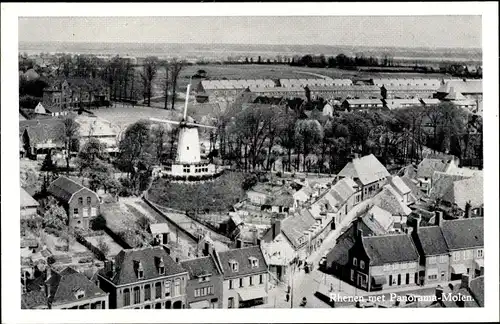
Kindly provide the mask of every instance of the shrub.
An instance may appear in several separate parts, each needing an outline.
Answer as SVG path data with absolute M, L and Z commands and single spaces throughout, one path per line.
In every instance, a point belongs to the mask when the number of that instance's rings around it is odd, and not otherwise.
M 47 260 L 48 265 L 51 265 L 55 263 L 56 261 L 54 257 L 54 255 L 53 257 L 52 255 L 48 257 Z

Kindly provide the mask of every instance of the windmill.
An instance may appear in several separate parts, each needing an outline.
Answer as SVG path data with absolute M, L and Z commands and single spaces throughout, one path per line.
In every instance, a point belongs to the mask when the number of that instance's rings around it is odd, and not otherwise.
M 154 118 L 150 118 L 150 121 L 174 125 L 178 125 L 177 144 L 177 153 L 175 161 L 171 166 L 171 170 L 167 170 L 167 175 L 169 174 L 175 176 L 194 176 L 211 175 L 216 174 L 215 165 L 202 161 L 200 151 L 199 128 L 216 129 L 214 126 L 202 125 L 195 122 L 189 122 L 188 120 L 187 111 L 189 99 L 190 83 L 187 87 L 183 117 L 181 121 L 177 121 Z

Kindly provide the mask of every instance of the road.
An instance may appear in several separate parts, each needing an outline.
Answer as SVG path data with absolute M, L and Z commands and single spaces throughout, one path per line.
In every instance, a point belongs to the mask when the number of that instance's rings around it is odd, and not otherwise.
M 342 230 L 352 221 L 356 214 L 366 206 L 367 202 L 363 202 L 352 209 L 337 228 L 329 233 L 320 247 L 309 256 L 306 261 L 310 264 L 312 263 L 313 267 L 312 271 L 306 274 L 303 268 L 292 270 L 292 279 L 290 285 L 293 286 L 293 308 L 299 307 L 303 297 L 307 297 L 307 303 L 305 308 L 322 308 L 329 307 L 328 305 L 314 296 L 321 284 L 325 285 L 328 287 L 333 286 L 334 291 L 344 294 L 354 296 L 362 293 L 358 289 L 318 270 L 318 264 L 320 260 L 327 252 L 333 248 Z M 285 298 L 286 294 L 287 284 L 281 284 L 270 290 L 268 304 L 262 307 L 275 308 L 289 308 L 292 306 L 290 302 L 286 302 Z

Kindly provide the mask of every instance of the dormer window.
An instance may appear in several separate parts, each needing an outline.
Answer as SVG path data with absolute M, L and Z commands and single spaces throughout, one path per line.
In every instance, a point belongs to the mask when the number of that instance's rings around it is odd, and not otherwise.
M 236 260 L 232 260 L 230 261 L 229 262 L 230 266 L 232 271 L 234 272 L 238 272 L 239 267 L 238 266 L 238 262 L 234 261 Z
M 254 257 L 249 257 L 249 261 L 252 268 L 254 268 L 258 267 L 258 259 Z
M 138 280 L 139 279 L 143 279 L 144 277 L 144 270 L 141 262 L 139 261 L 134 261 L 135 265 L 135 268 Z
M 80 300 L 81 299 L 85 297 L 85 291 L 83 289 L 79 288 L 75 290 L 75 295 L 76 299 Z
M 164 262 L 162 257 L 155 257 L 156 264 L 158 271 L 158 272 L 160 275 L 164 275 L 165 273 L 165 267 Z

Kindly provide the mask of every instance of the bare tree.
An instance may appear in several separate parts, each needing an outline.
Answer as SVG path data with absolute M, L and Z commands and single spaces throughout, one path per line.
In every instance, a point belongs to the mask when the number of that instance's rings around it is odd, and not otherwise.
M 158 59 L 155 57 L 147 57 L 144 62 L 143 69 L 143 73 L 142 71 L 141 75 L 145 89 L 144 89 L 147 100 L 147 104 L 149 107 L 151 103 L 152 89 L 152 82 L 155 77 L 157 73 L 158 65 Z
M 168 61 L 164 60 L 163 62 L 162 60 L 162 65 L 164 68 L 165 69 L 164 86 L 163 90 L 165 98 L 164 101 L 164 109 L 168 109 L 168 100 L 169 82 L 169 68 Z
M 80 125 L 72 118 L 66 118 L 63 122 L 61 127 L 59 131 L 58 137 L 65 142 L 66 150 L 67 151 L 66 158 L 66 164 L 67 172 L 69 172 L 69 168 L 70 154 L 71 150 L 73 147 L 73 141 L 77 139 L 79 135 L 79 131 Z
M 175 103 L 178 78 L 180 74 L 180 73 L 185 65 L 185 61 L 180 61 L 176 59 L 173 59 L 170 63 L 170 72 L 172 87 L 171 108 L 173 111 Z

